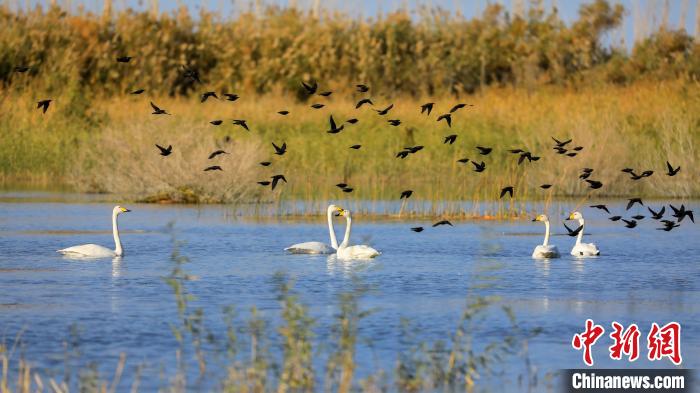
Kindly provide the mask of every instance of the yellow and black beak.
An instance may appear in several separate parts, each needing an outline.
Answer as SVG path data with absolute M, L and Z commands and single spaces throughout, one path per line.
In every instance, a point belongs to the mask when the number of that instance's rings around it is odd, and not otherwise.
M 121 212 L 131 212 L 131 210 L 123 207 L 120 208 Z
M 574 218 L 574 214 L 572 213 L 570 213 L 568 217 L 568 218 L 565 219 L 567 220 L 573 220 Z
M 533 218 L 532 221 L 533 222 L 539 221 L 539 217 L 535 217 L 537 218 Z

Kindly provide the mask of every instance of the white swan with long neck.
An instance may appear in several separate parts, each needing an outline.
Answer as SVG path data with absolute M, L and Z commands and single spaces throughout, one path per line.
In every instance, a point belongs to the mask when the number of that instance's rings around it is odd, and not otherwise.
M 351 235 L 352 220 L 350 211 L 346 209 L 340 209 L 339 215 L 346 217 L 346 226 L 344 238 L 337 250 L 337 257 L 341 259 L 369 259 L 380 255 L 380 252 L 373 248 L 366 245 L 356 245 L 350 246 L 349 243 L 350 233 Z
M 332 204 L 327 207 L 327 220 L 330 237 L 331 246 L 329 247 L 326 243 L 314 241 L 310 242 L 306 242 L 295 244 L 285 248 L 285 251 L 295 254 L 332 254 L 336 252 L 338 245 L 333 225 L 333 213 L 339 213 L 342 209 Z
M 580 227 L 582 227 L 581 231 L 578 233 L 575 245 L 574 246 L 571 251 L 571 255 L 582 257 L 589 256 L 596 256 L 600 255 L 600 252 L 596 245 L 592 243 L 582 243 L 583 234 L 585 229 L 585 222 L 583 217 L 581 213 L 577 211 L 570 214 L 567 220 L 578 220 Z
M 118 227 L 117 218 L 121 213 L 129 212 L 129 209 L 119 206 L 115 206 L 113 210 L 112 217 L 113 236 L 115 243 L 115 248 L 114 250 L 95 244 L 88 244 L 70 247 L 56 251 L 59 253 L 69 256 L 81 258 L 94 258 L 117 257 L 123 256 L 124 253 L 120 239 Z
M 549 245 L 550 229 L 550 225 L 547 215 L 541 214 L 536 217 L 533 221 L 539 221 L 544 222 L 545 226 L 545 235 L 544 240 L 542 245 L 536 246 L 531 257 L 536 258 L 557 258 L 561 256 L 556 245 Z

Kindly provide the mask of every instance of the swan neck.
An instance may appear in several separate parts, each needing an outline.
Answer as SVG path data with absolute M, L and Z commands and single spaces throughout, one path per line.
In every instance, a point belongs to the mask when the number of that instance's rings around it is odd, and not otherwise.
M 576 244 L 581 244 L 584 231 L 585 230 L 584 225 L 585 223 L 583 218 L 582 218 L 578 220 L 580 225 L 582 228 L 578 235 L 577 236 Z
M 115 243 L 115 255 L 117 256 L 121 256 L 123 255 L 123 251 L 122 246 L 119 235 L 117 219 L 118 213 L 116 210 L 113 214 L 112 218 L 113 230 L 113 235 Z
M 352 220 L 350 216 L 346 216 L 346 228 L 344 238 L 342 243 L 339 247 L 347 247 L 349 243 L 350 234 L 351 232 Z
M 549 239 L 550 235 L 550 225 L 549 221 L 544 221 L 545 227 L 545 235 L 544 237 L 543 246 L 548 246 Z
M 336 249 L 338 248 L 338 244 L 333 224 L 333 209 L 329 207 L 327 211 L 327 219 L 331 244 L 332 248 Z

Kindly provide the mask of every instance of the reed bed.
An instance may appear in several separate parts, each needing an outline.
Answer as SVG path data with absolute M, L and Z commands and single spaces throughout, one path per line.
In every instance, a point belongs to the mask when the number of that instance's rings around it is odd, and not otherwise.
M 402 215 L 435 214 L 420 207 L 425 201 L 490 202 L 499 215 L 517 215 L 528 201 L 547 201 L 554 198 L 619 197 L 697 198 L 700 194 L 697 182 L 700 96 L 697 79 L 700 62 L 700 48 L 686 32 L 664 28 L 637 42 L 630 52 L 601 44 L 604 34 L 618 27 L 625 10 L 602 0 L 581 7 L 578 20 L 568 24 L 534 6 L 527 15 L 510 16 L 500 5 L 489 6 L 480 18 L 468 19 L 436 9 L 422 9 L 417 20 L 402 11 L 372 19 L 354 19 L 338 13 L 317 14 L 271 7 L 260 13 L 243 13 L 231 20 L 204 11 L 194 18 L 183 9 L 172 15 L 155 15 L 128 10 L 104 15 L 68 14 L 55 7 L 16 13 L 0 6 L 0 22 L 9 27 L 0 31 L 0 45 L 9 55 L 0 60 L 0 131 L 0 184 L 7 189 L 18 185 L 115 194 L 121 199 L 156 202 L 277 204 L 298 200 L 313 202 L 340 199 L 376 201 L 397 199 L 402 190 L 415 190 Z M 552 135 L 585 147 L 574 159 L 552 153 Z M 300 81 L 319 80 L 322 90 L 334 90 L 333 96 L 309 98 L 300 92 Z M 200 105 L 198 95 L 207 90 L 234 92 L 242 96 L 236 103 L 212 99 Z M 395 104 L 389 116 L 381 117 L 367 107 L 354 110 L 356 100 L 369 95 L 378 107 Z M 330 113 L 339 121 L 357 117 L 360 121 L 336 135 L 325 134 Z M 596 168 L 593 178 L 604 182 L 604 188 L 592 192 L 577 176 L 582 167 Z M 459 101 L 474 104 L 455 113 L 452 129 L 434 119 Z M 652 177 L 636 183 L 618 171 L 626 166 L 656 171 Z M 543 159 L 517 166 L 517 157 L 506 152 L 512 148 L 526 148 Z M 255 183 L 283 173 L 289 182 L 272 191 Z M 487 163 L 486 172 L 478 174 L 455 160 L 466 157 Z M 402 160 L 395 157 L 398 151 L 411 145 L 425 145 L 425 149 Z M 200 71 L 202 85 L 182 76 L 183 65 Z M 149 100 L 169 110 L 174 116 L 150 116 Z M 35 109 L 36 100 L 50 97 L 55 100 L 46 115 Z M 431 117 L 420 115 L 418 106 L 430 100 L 438 104 Z M 499 190 L 508 184 L 516 187 L 514 199 L 498 200 Z M 154 144 L 174 145 L 174 154 L 166 158 L 157 155 Z M 274 156 L 270 142 L 289 144 L 289 152 L 281 157 Z M 663 176 L 666 160 L 683 168 L 676 177 Z M 229 123 L 234 117 L 249 120 L 250 133 Z M 205 156 L 217 147 L 232 152 L 210 161 Z M 355 83 L 367 83 L 372 89 L 365 96 L 354 91 Z M 474 146 L 495 147 L 490 156 L 479 156 Z M 334 184 L 350 183 L 354 193 L 344 195 Z M 132 64 L 115 63 L 116 56 L 133 55 Z M 224 172 L 201 172 L 209 164 L 223 166 Z M 12 72 L 18 63 L 32 67 L 26 74 Z M 443 137 L 457 133 L 455 145 L 443 145 Z M 388 126 L 386 119 L 402 119 L 399 127 Z M 308 107 L 317 101 L 327 105 L 319 111 Z M 226 122 L 218 128 L 207 123 L 217 118 Z M 138 87 L 147 91 L 141 96 L 127 94 Z M 555 185 L 549 192 L 538 188 L 543 182 Z M 274 161 L 268 168 L 256 164 L 264 159 Z M 282 109 L 292 112 L 288 117 L 275 113 Z M 361 150 L 348 149 L 352 144 L 362 144 Z

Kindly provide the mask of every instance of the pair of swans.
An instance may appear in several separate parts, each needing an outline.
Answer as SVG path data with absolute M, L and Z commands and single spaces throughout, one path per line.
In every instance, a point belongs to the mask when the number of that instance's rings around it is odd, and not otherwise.
M 296 254 L 331 254 L 336 253 L 339 258 L 344 259 L 369 259 L 377 256 L 381 253 L 371 247 L 364 245 L 349 245 L 349 241 L 352 225 L 351 211 L 339 207 L 335 205 L 330 205 L 327 209 L 327 220 L 331 245 L 330 247 L 326 244 L 322 242 L 307 242 L 295 244 L 284 249 L 287 251 Z M 333 225 L 333 214 L 346 217 L 346 225 L 345 234 L 342 242 L 338 245 Z
M 596 256 L 600 255 L 600 252 L 596 245 L 592 243 L 582 243 L 585 222 L 581 213 L 579 212 L 574 212 L 569 215 L 568 220 L 578 220 L 579 224 L 581 228 L 577 236 L 576 242 L 571 251 L 571 255 L 582 257 L 591 256 Z M 558 258 L 560 255 L 557 246 L 549 244 L 550 230 L 550 225 L 547 215 L 541 214 L 536 217 L 533 221 L 540 221 L 545 223 L 545 235 L 543 244 L 535 247 L 532 256 L 534 258 Z
M 112 250 L 102 246 L 94 244 L 88 244 L 70 247 L 56 251 L 56 252 L 75 258 L 95 258 L 116 257 L 120 257 L 124 255 L 124 253 L 119 235 L 118 226 L 118 216 L 123 213 L 130 212 L 129 209 L 119 206 L 115 206 L 112 213 L 112 217 L 113 235 L 115 243 L 115 249 Z

